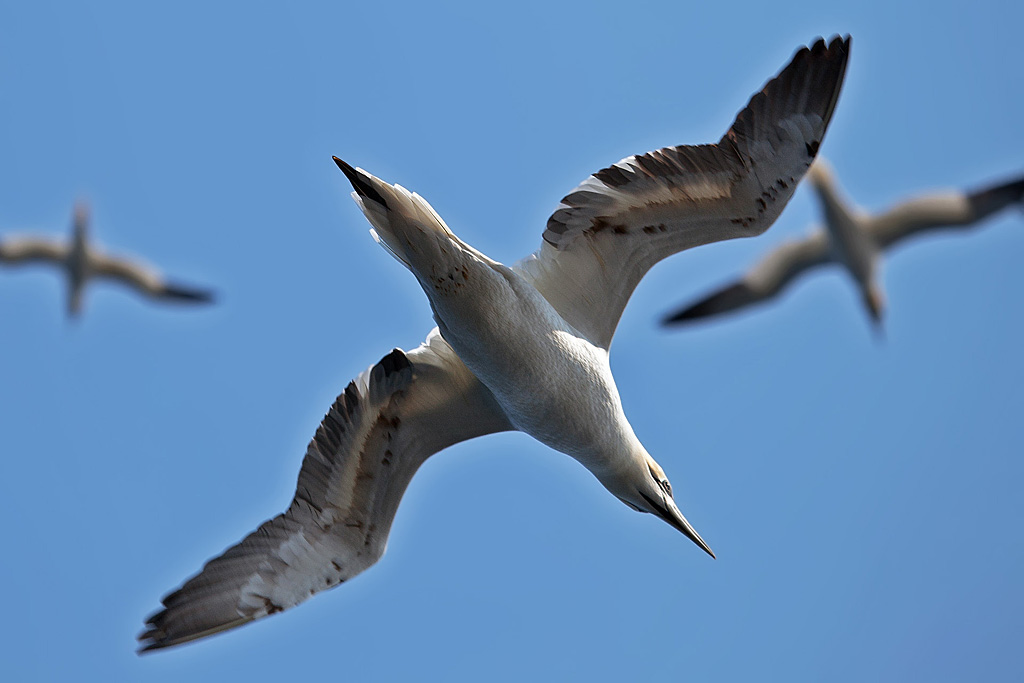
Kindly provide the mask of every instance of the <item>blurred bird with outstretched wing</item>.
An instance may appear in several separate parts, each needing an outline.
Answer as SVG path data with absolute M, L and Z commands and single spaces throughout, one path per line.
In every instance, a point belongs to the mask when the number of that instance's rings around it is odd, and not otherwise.
M 188 303 L 208 303 L 213 301 L 213 291 L 181 285 L 167 280 L 155 269 L 134 259 L 105 253 L 89 243 L 89 214 L 87 206 L 80 203 L 75 207 L 71 241 L 61 241 L 40 237 L 17 236 L 0 239 L 0 264 L 14 266 L 39 263 L 54 264 L 65 272 L 67 279 L 67 310 L 69 317 L 77 316 L 81 311 L 84 288 L 90 279 L 96 278 L 119 282 L 154 300 L 173 301 Z
M 767 254 L 740 279 L 665 317 L 662 324 L 673 326 L 747 307 L 773 298 L 798 277 L 820 266 L 838 264 L 845 268 L 856 283 L 867 311 L 876 325 L 881 323 L 885 300 L 879 280 L 880 253 L 909 237 L 936 231 L 971 228 L 1011 205 L 1024 203 L 1024 176 L 964 193 L 956 190 L 925 195 L 902 202 L 881 213 L 872 215 L 848 203 L 842 198 L 831 167 L 820 157 L 806 175 L 821 204 L 825 226 L 804 239 L 786 242 Z

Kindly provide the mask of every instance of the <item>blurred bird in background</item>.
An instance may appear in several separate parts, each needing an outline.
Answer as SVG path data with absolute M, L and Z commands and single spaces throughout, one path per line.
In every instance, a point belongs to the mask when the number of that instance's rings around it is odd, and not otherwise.
M 191 303 L 210 303 L 214 299 L 212 290 L 183 286 L 166 280 L 159 271 L 137 260 L 105 253 L 89 243 L 89 207 L 80 201 L 74 209 L 72 235 L 70 241 L 58 241 L 43 237 L 12 237 L 0 239 L 0 264 L 12 266 L 35 263 L 54 263 L 65 272 L 67 280 L 67 314 L 73 318 L 80 314 L 84 289 L 90 278 L 101 278 L 122 283 L 155 300 Z
M 969 192 L 949 191 L 925 195 L 899 203 L 884 212 L 872 215 L 845 200 L 829 163 L 820 157 L 806 175 L 820 203 L 824 219 L 824 229 L 818 229 L 805 239 L 786 242 L 765 256 L 739 280 L 668 316 L 662 321 L 665 326 L 674 326 L 694 320 L 744 308 L 773 298 L 800 275 L 819 266 L 836 263 L 845 268 L 855 282 L 867 311 L 876 327 L 880 327 L 885 306 L 885 299 L 879 278 L 880 254 L 906 238 L 940 229 L 970 228 L 1011 205 L 1024 203 L 1024 176 Z

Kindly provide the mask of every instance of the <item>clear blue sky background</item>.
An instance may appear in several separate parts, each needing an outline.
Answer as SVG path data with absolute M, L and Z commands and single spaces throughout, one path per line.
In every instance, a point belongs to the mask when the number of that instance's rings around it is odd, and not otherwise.
M 622 321 L 611 358 L 627 413 L 641 439 L 670 475 L 683 510 L 720 556 L 713 562 L 671 527 L 616 502 L 579 464 L 517 433 L 462 444 L 427 462 L 402 502 L 385 559 L 364 575 L 287 613 L 184 648 L 137 658 L 134 637 L 160 597 L 289 502 L 304 449 L 327 407 L 350 379 L 394 347 L 413 348 L 432 325 L 424 296 L 406 271 L 373 243 L 331 154 L 422 193 L 462 238 L 508 263 L 532 251 L 556 202 L 588 174 L 622 157 L 666 145 L 716 141 L 753 92 L 816 35 L 851 32 L 855 40 L 846 86 L 823 148 L 851 197 L 873 210 L 922 189 L 974 186 L 1024 171 L 1020 2 L 857 2 L 771 3 L 337 3 L 209 7 L 207 3 L 3 3 L 0 10 L 0 234 L 35 230 L 65 236 L 76 198 L 92 202 L 95 236 L 112 250 L 139 255 L 185 281 L 217 287 L 220 303 L 204 310 L 153 306 L 110 284 L 92 287 L 80 322 L 64 320 L 63 283 L 49 269 L 0 271 L 0 515 L 4 522 L 0 678 L 6 681 L 411 680 L 1019 680 L 1024 673 L 1022 336 L 1024 217 L 1014 210 L 971 234 L 922 238 L 890 256 L 883 270 L 890 303 L 884 342 L 874 337 L 850 284 L 837 273 L 809 276 L 768 308 L 670 333 L 654 324 L 664 312 L 731 278 L 774 244 L 809 230 L 817 208 L 804 188 L 765 236 L 690 251 L 658 266 L 639 287 Z

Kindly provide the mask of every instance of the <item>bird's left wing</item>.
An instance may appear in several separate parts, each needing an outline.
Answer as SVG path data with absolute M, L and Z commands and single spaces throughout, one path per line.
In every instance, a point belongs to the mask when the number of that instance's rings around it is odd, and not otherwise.
M 143 294 L 156 299 L 169 299 L 205 303 L 213 300 L 213 294 L 210 290 L 186 286 L 167 281 L 160 273 L 151 267 L 125 258 L 103 254 L 91 254 L 89 263 L 92 273 L 98 276 L 117 281 L 133 288 Z
M 296 495 L 287 511 L 268 521 L 206 566 L 177 590 L 163 598 L 163 608 L 148 619 L 146 629 L 139 637 L 142 651 L 167 647 L 208 636 L 295 606 L 316 593 L 335 586 L 373 565 L 383 555 L 392 521 L 408 483 L 426 458 L 447 446 L 481 435 L 513 429 L 491 394 L 462 363 L 435 329 L 424 344 L 408 354 L 396 349 L 349 384 L 330 409 L 308 447 L 298 478 Z
M 26 237 L 10 237 L 0 241 L 0 263 L 19 264 L 44 261 L 62 263 L 68 256 L 68 245 L 42 238 Z
M 515 269 L 531 281 L 560 314 L 595 345 L 608 348 L 622 312 L 639 281 L 656 262 L 685 249 L 720 240 L 760 234 L 775 221 L 816 155 L 840 93 L 849 53 L 850 38 L 837 38 L 800 49 L 788 65 L 753 97 L 718 144 L 670 147 L 625 159 L 593 175 L 565 197 L 548 222 L 540 250 L 517 263 Z
M 904 202 L 879 215 L 869 218 L 866 229 L 880 249 L 884 249 L 907 237 L 926 231 L 944 228 L 966 228 L 1011 205 L 1024 203 L 1024 176 L 1002 184 L 981 189 L 968 193 L 952 191 L 947 193 L 921 197 Z
M 805 272 L 831 261 L 828 238 L 824 230 L 819 230 L 804 239 L 786 242 L 765 256 L 741 279 L 712 293 L 666 317 L 662 323 L 666 325 L 673 325 L 709 316 L 713 316 L 739 309 L 770 299 L 779 293 L 790 283 Z

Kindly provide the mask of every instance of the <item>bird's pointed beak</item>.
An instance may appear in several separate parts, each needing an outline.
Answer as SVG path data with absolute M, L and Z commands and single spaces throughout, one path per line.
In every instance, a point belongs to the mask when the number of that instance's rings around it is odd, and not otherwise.
M 640 493 L 651 507 L 653 513 L 658 515 L 665 521 L 688 537 L 692 541 L 714 559 L 717 559 L 714 553 L 680 511 L 674 501 L 670 496 L 663 497 L 663 504 L 655 501 L 641 492 Z
M 75 232 L 83 233 L 87 230 L 89 222 L 90 214 L 89 205 L 83 200 L 79 200 L 75 205 L 73 215 L 73 224 Z

